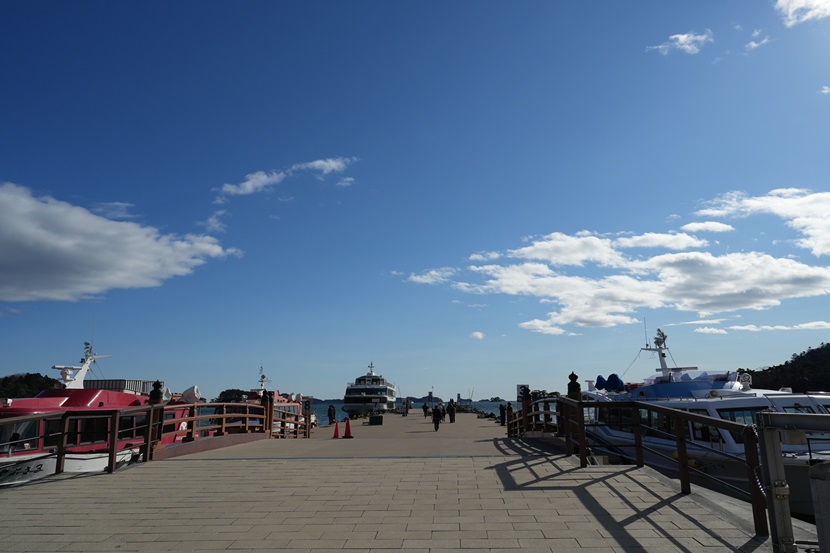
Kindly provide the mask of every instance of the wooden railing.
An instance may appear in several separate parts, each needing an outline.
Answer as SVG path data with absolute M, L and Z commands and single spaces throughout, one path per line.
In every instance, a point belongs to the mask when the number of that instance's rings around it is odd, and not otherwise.
M 197 403 L 196 404 L 152 405 L 122 409 L 70 411 L 0 419 L 0 452 L 0 463 L 5 463 L 6 471 L 15 460 L 14 451 L 36 453 L 43 450 L 42 459 L 55 458 L 55 475 L 64 472 L 66 456 L 71 453 L 90 452 L 108 453 L 107 472 L 113 473 L 128 450 L 136 460 L 145 462 L 257 439 L 310 437 L 312 424 L 302 415 L 269 404 Z M 28 432 L 21 434 L 12 430 L 26 427 L 30 423 Z
M 524 403 L 522 410 L 507 421 L 508 437 L 520 437 L 532 432 L 554 433 L 564 441 L 566 455 L 579 455 L 581 468 L 588 467 L 591 451 L 588 435 L 591 427 L 602 426 L 625 428 L 633 434 L 632 445 L 614 444 L 616 449 L 629 448 L 633 450 L 628 456 L 639 467 L 644 466 L 644 450 L 676 464 L 682 493 L 691 494 L 691 475 L 703 477 L 751 502 L 756 535 L 769 536 L 766 511 L 766 501 L 761 480 L 761 463 L 759 457 L 758 438 L 754 425 L 747 425 L 643 402 L 629 401 L 582 401 L 559 396 Z M 687 449 L 687 423 L 694 423 L 743 436 L 744 456 L 731 455 L 713 448 L 707 448 L 719 455 L 744 464 L 746 468 L 747 488 L 742 489 L 695 468 L 690 464 Z M 644 434 L 674 441 L 676 456 L 669 456 L 643 443 Z M 616 409 L 619 422 L 609 422 L 608 417 L 602 422 L 591 419 L 593 409 Z M 653 414 L 662 414 L 661 420 L 672 421 L 667 430 L 646 425 L 643 421 L 656 419 Z

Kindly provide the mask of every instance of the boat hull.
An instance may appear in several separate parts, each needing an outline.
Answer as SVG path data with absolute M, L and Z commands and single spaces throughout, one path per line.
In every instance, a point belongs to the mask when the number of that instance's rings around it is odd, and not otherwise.
M 0 461 L 0 486 L 5 486 L 22 484 L 41 479 L 55 474 L 57 463 L 57 458 L 54 454 L 18 456 Z M 97 473 L 106 471 L 109 461 L 109 453 L 91 453 L 87 454 L 69 454 L 65 455 L 63 473 Z M 128 463 L 139 454 L 134 450 L 124 450 L 117 453 L 116 458 L 118 467 Z

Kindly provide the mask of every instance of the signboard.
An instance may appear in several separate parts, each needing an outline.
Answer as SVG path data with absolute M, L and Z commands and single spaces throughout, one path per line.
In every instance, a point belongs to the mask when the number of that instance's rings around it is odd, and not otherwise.
M 302 407 L 304 415 L 310 415 L 313 411 L 313 396 L 306 396 L 303 400 Z
M 517 387 L 517 401 L 520 405 L 524 399 L 528 399 L 529 401 L 531 397 L 529 385 L 525 384 L 518 384 Z

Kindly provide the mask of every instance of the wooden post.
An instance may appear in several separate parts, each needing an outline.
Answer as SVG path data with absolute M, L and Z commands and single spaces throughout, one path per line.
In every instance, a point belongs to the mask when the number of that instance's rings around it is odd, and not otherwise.
M 580 458 L 580 463 L 582 467 L 587 466 L 587 459 L 585 456 L 585 449 L 584 445 L 585 439 L 584 416 L 581 405 L 581 387 L 578 381 L 578 377 L 573 371 L 569 376 L 569 382 L 567 386 L 567 395 L 569 399 L 577 402 L 577 406 L 570 406 L 566 411 L 569 422 L 570 435 L 568 441 L 570 445 L 569 455 L 573 453 L 573 433 L 579 432 Z
M 118 440 L 120 421 L 120 413 L 118 410 L 114 410 L 111 415 L 110 420 L 110 431 L 108 443 L 109 452 L 107 469 L 105 470 L 109 473 L 114 473 L 117 465 L 118 444 Z
M 685 432 L 686 424 L 684 420 L 678 415 L 673 415 L 672 420 L 675 426 L 675 433 L 677 449 L 677 460 L 679 465 L 679 469 L 681 486 L 681 493 L 689 495 L 691 493 L 690 482 L 690 475 L 689 471 Z
M 644 465 L 644 457 L 642 439 L 642 417 L 640 408 L 635 404 L 633 408 L 633 417 L 636 463 L 638 468 L 642 468 Z

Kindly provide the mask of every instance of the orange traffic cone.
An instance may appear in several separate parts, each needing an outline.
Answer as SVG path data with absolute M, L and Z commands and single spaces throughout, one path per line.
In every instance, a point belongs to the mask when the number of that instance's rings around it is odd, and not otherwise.
M 339 426 L 337 422 L 335 422 L 335 425 L 333 438 L 340 438 L 339 431 Z
M 346 419 L 346 426 L 343 438 L 353 438 L 350 427 L 350 419 Z

